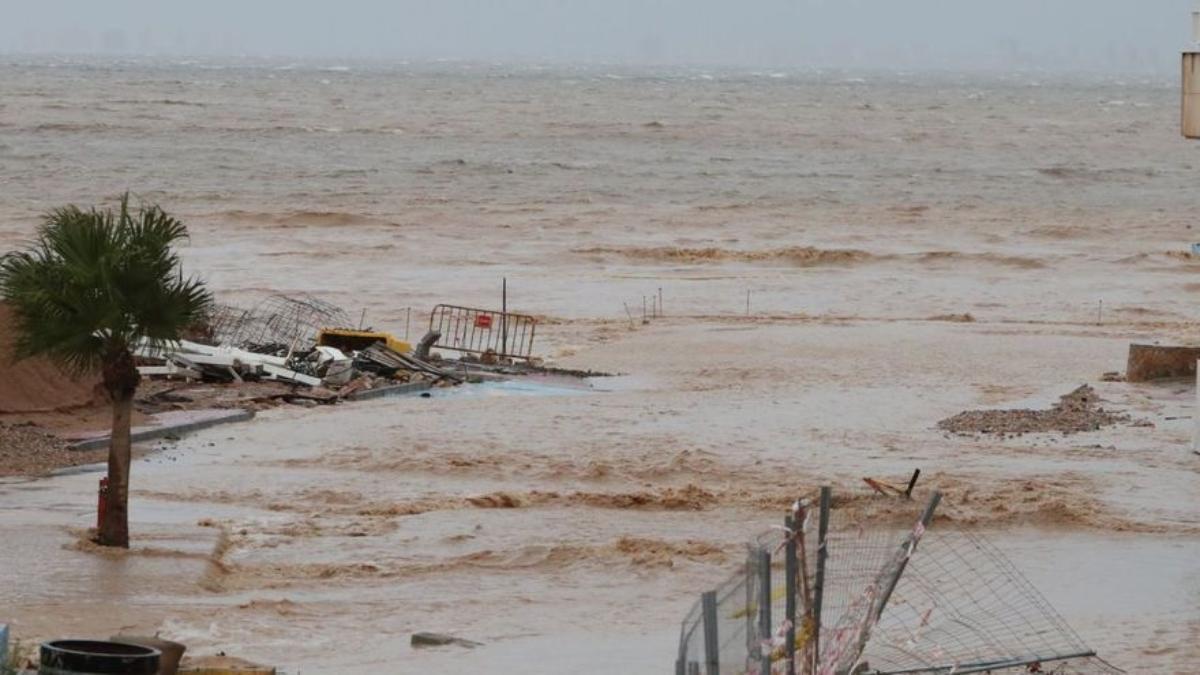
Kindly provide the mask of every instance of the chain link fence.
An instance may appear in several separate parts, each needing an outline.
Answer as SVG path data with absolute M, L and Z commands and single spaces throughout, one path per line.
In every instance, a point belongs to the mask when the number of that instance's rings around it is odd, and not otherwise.
M 949 675 L 990 672 L 1056 673 L 1063 675 L 1111 675 L 1122 672 L 1099 659 L 996 547 L 972 532 L 928 529 L 942 496 L 935 492 L 925 503 L 858 492 L 835 496 L 828 487 L 810 499 L 798 501 L 782 526 L 764 532 L 748 541 L 744 564 L 714 589 L 702 594 L 683 620 L 675 666 L 676 675 L 902 675 L 922 673 Z

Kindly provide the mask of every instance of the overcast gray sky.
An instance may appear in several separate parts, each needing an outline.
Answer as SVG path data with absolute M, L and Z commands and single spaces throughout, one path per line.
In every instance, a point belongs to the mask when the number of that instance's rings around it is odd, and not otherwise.
M 19 53 L 209 55 L 213 56 L 546 61 L 765 66 L 826 66 L 926 68 L 995 68 L 1036 67 L 1054 69 L 1170 73 L 1177 69 L 1178 53 L 1190 38 L 1191 0 L 342 0 L 191 0 L 0 0 L 0 52 Z

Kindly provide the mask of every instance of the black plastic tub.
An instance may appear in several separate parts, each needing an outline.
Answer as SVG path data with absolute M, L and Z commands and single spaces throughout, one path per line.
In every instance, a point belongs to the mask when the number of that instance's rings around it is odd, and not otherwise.
M 156 675 L 160 667 L 161 651 L 149 647 L 110 641 L 82 640 L 58 640 L 42 643 L 40 647 L 40 660 L 39 675 Z

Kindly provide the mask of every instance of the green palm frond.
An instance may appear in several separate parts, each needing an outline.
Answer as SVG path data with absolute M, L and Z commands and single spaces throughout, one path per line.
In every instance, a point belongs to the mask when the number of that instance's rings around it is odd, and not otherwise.
M 0 296 L 11 306 L 17 325 L 17 358 L 44 354 L 76 373 L 95 371 L 113 354 L 136 347 L 143 340 L 159 347 L 177 341 L 181 333 L 209 310 L 213 299 L 200 280 L 184 277 L 174 247 L 187 239 L 186 226 L 156 206 L 143 206 L 131 212 L 127 193 L 116 210 L 82 210 L 71 205 L 48 212 L 31 247 L 0 257 Z

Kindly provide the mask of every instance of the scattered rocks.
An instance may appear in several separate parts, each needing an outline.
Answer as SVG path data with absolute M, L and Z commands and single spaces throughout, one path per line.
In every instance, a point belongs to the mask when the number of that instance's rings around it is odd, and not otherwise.
M 40 475 L 62 467 L 99 462 L 107 458 L 107 451 L 72 451 L 67 443 L 37 426 L 32 424 L 8 424 L 0 421 L 0 476 L 25 475 Z
M 1013 435 L 1054 432 L 1068 434 L 1096 430 L 1103 427 L 1132 421 L 1128 415 L 1106 411 L 1100 404 L 1095 391 L 1090 385 L 1083 385 L 1064 396 L 1049 410 L 1018 409 L 966 411 L 938 422 L 938 429 L 962 435 L 984 434 Z

